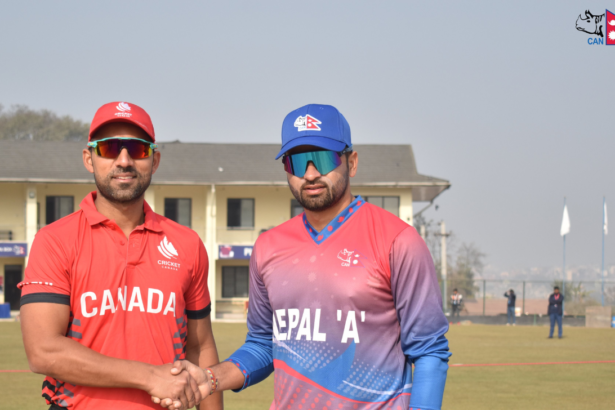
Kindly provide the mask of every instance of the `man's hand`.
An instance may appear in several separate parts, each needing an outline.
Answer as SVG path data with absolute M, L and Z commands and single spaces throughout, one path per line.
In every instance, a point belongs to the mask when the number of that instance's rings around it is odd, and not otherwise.
M 194 382 L 193 388 L 198 394 L 198 400 L 189 407 L 184 407 L 184 402 L 174 397 L 162 394 L 162 395 L 151 393 L 153 402 L 159 404 L 163 407 L 173 410 L 181 410 L 188 409 L 197 404 L 210 394 L 211 387 L 208 376 L 205 371 L 189 361 L 183 360 L 179 361 L 176 361 L 170 369 L 169 377 L 181 377 L 187 374 L 193 384 Z
M 209 394 L 209 388 L 207 376 L 199 373 L 200 369 L 196 366 L 188 362 L 182 361 L 177 361 L 173 365 L 169 364 L 160 366 L 155 366 L 153 371 L 147 384 L 148 387 L 146 391 L 152 396 L 152 400 L 156 403 L 160 403 L 164 407 L 168 407 L 175 410 L 186 410 L 191 408 L 201 402 L 203 398 Z M 196 367 L 190 371 L 188 371 L 189 366 Z M 160 402 L 159 397 L 166 398 Z M 196 377 L 192 377 L 193 372 Z

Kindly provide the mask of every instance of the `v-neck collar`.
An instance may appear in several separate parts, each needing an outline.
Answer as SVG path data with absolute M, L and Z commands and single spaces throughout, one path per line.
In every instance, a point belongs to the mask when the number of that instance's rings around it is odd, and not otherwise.
M 311 226 L 306 217 L 305 212 L 303 215 L 303 220 L 306 231 L 316 244 L 321 244 L 345 223 L 350 219 L 350 218 L 365 202 L 360 195 L 355 198 L 353 202 L 336 216 L 321 232 L 317 232 L 316 229 Z

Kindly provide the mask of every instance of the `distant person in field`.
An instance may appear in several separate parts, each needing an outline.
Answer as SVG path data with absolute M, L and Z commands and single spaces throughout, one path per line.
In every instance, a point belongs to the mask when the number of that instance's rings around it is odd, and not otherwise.
M 110 409 L 139 410 L 159 407 L 151 401 L 151 396 L 170 397 L 175 408 L 190 409 L 203 400 L 200 409 L 222 410 L 222 395 L 202 396 L 197 383 L 187 371 L 175 376 L 171 372 L 173 361 L 184 359 L 202 367 L 208 367 L 219 362 L 210 322 L 210 298 L 207 286 L 208 258 L 202 241 L 194 231 L 153 212 L 143 197 L 162 158 L 156 146 L 153 125 L 149 116 L 141 107 L 124 102 L 104 104 L 96 113 L 90 127 L 89 142 L 81 154 L 85 168 L 93 174 L 97 189 L 84 198 L 78 211 L 43 228 L 36 234 L 21 288 L 21 325 L 26 353 L 31 371 L 46 375 L 41 392 L 51 409 L 104 410 Z
M 515 326 L 516 318 L 515 313 L 516 295 L 513 289 L 511 289 L 503 295 L 507 298 L 507 326 Z
M 247 320 L 248 332 L 245 344 L 226 361 L 206 371 L 183 360 L 175 370 L 187 369 L 196 379 L 215 381 L 204 385 L 215 389 L 240 391 L 264 380 L 274 371 L 274 401 L 271 408 L 279 410 L 427 409 L 434 410 L 441 408 L 450 354 L 446 337 L 448 322 L 442 310 L 442 301 L 433 261 L 426 245 L 416 230 L 398 217 L 352 194 L 350 180 L 357 172 L 360 156 L 353 150 L 348 122 L 334 106 L 311 104 L 288 113 L 282 125 L 282 146 L 277 158 L 281 158 L 291 192 L 303 207 L 305 212 L 258 236 L 250 261 L 249 307 Z
M 550 317 L 550 327 L 549 338 L 552 338 L 555 325 L 557 321 L 558 329 L 558 338 L 562 338 L 562 325 L 563 307 L 564 295 L 560 293 L 559 287 L 555 286 L 554 291 L 549 297 L 549 302 L 548 313 Z
M 462 308 L 463 298 L 462 294 L 458 292 L 459 291 L 456 287 L 451 295 L 452 316 L 451 321 L 454 322 L 456 315 L 458 323 L 460 323 L 460 312 Z

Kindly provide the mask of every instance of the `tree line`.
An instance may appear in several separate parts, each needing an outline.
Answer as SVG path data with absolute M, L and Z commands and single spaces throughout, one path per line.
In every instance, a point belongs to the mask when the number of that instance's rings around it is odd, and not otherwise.
M 486 255 L 473 243 L 462 242 L 458 244 L 457 236 L 451 232 L 447 238 L 447 253 L 446 257 L 447 265 L 447 293 L 446 298 L 450 302 L 450 295 L 456 287 L 465 299 L 473 300 L 480 289 L 475 284 L 474 279 L 481 274 L 485 265 L 485 259 Z M 441 274 L 442 258 L 440 229 L 439 225 L 432 220 L 427 220 L 420 214 L 414 221 L 414 225 L 419 232 L 423 225 L 425 234 L 424 239 L 432 255 L 440 284 L 442 279 Z
M 25 140 L 48 141 L 87 141 L 89 129 L 89 124 L 66 115 L 60 116 L 49 110 L 34 110 L 24 105 L 13 105 L 7 110 L 0 103 L 0 140 Z

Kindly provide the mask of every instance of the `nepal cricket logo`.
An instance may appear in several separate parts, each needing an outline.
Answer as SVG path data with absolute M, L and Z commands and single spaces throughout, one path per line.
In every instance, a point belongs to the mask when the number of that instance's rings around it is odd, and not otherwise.
M 13 251 L 16 256 L 25 256 L 26 252 L 25 253 L 25 248 L 24 246 L 16 245 L 13 247 Z
M 220 258 L 226 259 L 230 259 L 234 258 L 234 252 L 232 246 L 220 246 L 219 250 Z
M 587 9 L 584 14 L 580 14 L 576 21 L 576 30 L 597 36 L 588 38 L 587 42 L 591 45 L 604 45 L 615 45 L 615 14 L 606 9 L 604 14 L 596 15 L 593 14 Z M 606 30 L 606 42 L 604 33 Z
M 352 266 L 353 267 L 365 267 L 363 261 L 364 257 L 358 252 L 353 251 L 355 250 L 349 251 L 346 248 L 338 253 L 337 258 L 342 260 L 341 266 L 348 267 Z
M 319 131 L 322 129 L 317 125 L 322 124 L 322 122 L 308 114 L 304 117 L 300 116 L 295 120 L 294 126 L 298 128 L 298 131 Z

